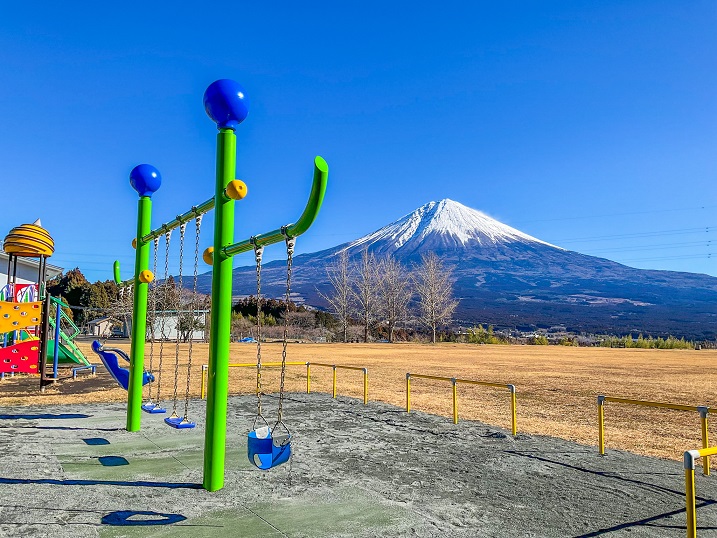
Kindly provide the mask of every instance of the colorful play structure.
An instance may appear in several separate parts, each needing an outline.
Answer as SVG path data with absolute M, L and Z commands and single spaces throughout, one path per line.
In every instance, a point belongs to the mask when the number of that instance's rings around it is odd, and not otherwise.
M 54 253 L 54 241 L 38 220 L 32 224 L 24 224 L 12 229 L 4 240 L 3 249 L 8 256 L 7 283 L 0 291 L 0 335 L 0 376 L 20 374 L 34 374 L 39 375 L 41 389 L 59 379 L 58 369 L 60 364 L 77 365 L 69 377 L 75 377 L 77 371 L 86 370 L 94 372 L 94 368 L 73 341 L 80 331 L 63 309 L 69 306 L 46 293 L 45 286 L 47 259 Z M 37 282 L 33 284 L 20 284 L 17 280 L 17 266 L 19 258 L 39 258 Z
M 204 251 L 202 259 L 212 266 L 211 319 L 207 376 L 206 429 L 205 435 L 203 487 L 210 491 L 220 490 L 224 485 L 232 284 L 232 256 L 254 250 L 257 269 L 257 296 L 260 296 L 261 260 L 264 247 L 279 242 L 285 242 L 287 254 L 287 273 L 286 304 L 290 296 L 292 260 L 296 237 L 306 232 L 315 220 L 322 205 L 328 178 L 328 164 L 318 155 L 314 160 L 313 181 L 308 203 L 297 222 L 238 242 L 234 242 L 234 202 L 245 197 L 248 188 L 242 181 L 235 179 L 236 161 L 236 128 L 248 115 L 248 102 L 243 87 L 233 80 L 221 79 L 211 84 L 204 93 L 204 108 L 218 127 L 215 192 L 213 197 L 155 229 L 151 229 L 152 196 L 161 186 L 161 175 L 157 169 L 147 164 L 140 164 L 130 172 L 130 183 L 139 195 L 136 237 L 133 242 L 136 250 L 134 278 L 127 283 L 120 280 L 118 263 L 115 264 L 115 279 L 119 285 L 131 286 L 133 293 L 133 323 L 128 381 L 127 431 L 140 431 L 142 410 L 152 413 L 165 411 L 153 397 L 150 382 L 149 397 L 143 405 L 143 385 L 148 377 L 144 365 L 146 334 L 154 335 L 154 320 L 158 314 L 155 293 L 148 313 L 149 284 L 153 283 L 153 291 L 157 292 L 156 262 L 160 236 L 165 238 L 165 282 L 167 277 L 166 260 L 172 230 L 180 228 L 180 253 L 183 249 L 186 224 L 193 220 L 196 227 L 194 292 L 196 284 L 199 232 L 202 215 L 214 209 L 214 225 L 213 246 Z M 288 461 L 291 454 L 291 435 L 283 420 L 284 376 L 286 365 L 286 326 L 285 324 L 280 395 L 276 422 L 270 427 L 263 413 L 261 398 L 261 338 L 257 343 L 257 414 L 254 428 L 247 434 L 249 460 L 260 469 L 267 469 Z M 191 372 L 191 346 L 190 351 L 184 417 L 179 417 L 177 412 L 178 358 L 178 340 L 175 360 L 174 411 L 164 422 L 175 428 L 189 428 L 195 425 L 188 417 L 189 379 Z M 154 245 L 154 272 L 149 267 L 151 246 Z M 157 376 L 157 396 L 159 392 L 160 364 Z M 154 340 L 154 336 L 150 336 L 150 358 Z M 148 315 L 153 325 L 147 330 Z

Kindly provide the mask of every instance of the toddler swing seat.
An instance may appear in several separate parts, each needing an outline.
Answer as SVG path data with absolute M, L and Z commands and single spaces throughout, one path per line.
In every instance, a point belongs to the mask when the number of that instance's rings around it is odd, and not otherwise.
M 272 430 L 268 426 L 249 431 L 247 442 L 247 447 L 248 459 L 258 468 L 262 470 L 267 470 L 280 465 L 288 461 L 291 455 L 291 435 L 287 429 L 286 433 L 280 434 L 277 431 L 275 436 L 272 436 Z

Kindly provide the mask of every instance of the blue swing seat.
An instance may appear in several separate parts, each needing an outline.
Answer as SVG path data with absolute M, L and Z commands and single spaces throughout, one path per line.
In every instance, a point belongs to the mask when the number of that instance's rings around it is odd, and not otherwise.
M 165 417 L 164 422 L 170 426 L 177 429 L 186 429 L 195 428 L 196 424 L 182 417 L 179 417 L 175 415 L 171 416 L 166 418 Z
M 166 409 L 161 407 L 159 404 L 151 403 L 153 402 L 148 402 L 141 406 L 142 410 L 148 413 L 153 414 L 166 413 Z
M 271 435 L 270 429 L 267 437 L 258 437 L 256 431 L 253 430 L 248 433 L 248 441 L 247 445 L 248 451 L 248 458 L 251 463 L 261 470 L 267 470 L 282 464 L 288 461 L 291 455 L 291 435 L 289 434 L 287 440 L 282 444 L 277 445 Z

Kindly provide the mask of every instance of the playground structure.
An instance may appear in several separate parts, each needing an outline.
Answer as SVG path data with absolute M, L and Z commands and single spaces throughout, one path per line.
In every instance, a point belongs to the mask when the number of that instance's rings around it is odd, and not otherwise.
M 698 412 L 700 416 L 701 430 L 703 450 L 708 449 L 709 445 L 708 418 L 710 408 L 703 406 L 691 406 L 678 404 L 621 398 L 599 395 L 597 399 L 598 410 L 599 446 L 599 451 L 600 455 L 605 455 L 604 413 L 604 406 L 605 402 L 610 402 L 652 408 L 692 412 Z M 708 477 L 710 473 L 710 462 L 709 455 L 703 455 L 703 474 Z
M 54 251 L 54 240 L 38 221 L 32 224 L 24 224 L 12 229 L 6 237 L 3 246 L 5 252 L 8 256 L 8 281 L 2 293 L 6 300 L 0 302 L 0 332 L 3 336 L 0 349 L 0 375 L 21 373 L 39 375 L 41 389 L 59 379 L 58 368 L 60 363 L 81 365 L 72 370 L 72 378 L 76 377 L 78 371 L 87 370 L 94 372 L 94 368 L 75 344 L 74 339 L 79 333 L 79 329 L 61 308 L 69 306 L 46 293 L 45 286 L 47 260 Z M 37 284 L 23 285 L 16 282 L 18 258 L 39 258 Z M 51 360 L 52 368 L 48 376 L 47 360 Z
M 454 425 L 458 423 L 458 401 L 457 384 L 460 383 L 484 386 L 501 389 L 507 389 L 510 394 L 511 424 L 511 431 L 513 436 L 517 435 L 516 389 L 514 385 L 510 384 L 503 384 L 473 380 L 463 379 L 452 377 L 446 377 L 422 374 L 406 373 L 406 412 L 410 414 L 411 406 L 411 399 L 410 395 L 411 387 L 411 378 L 417 378 L 451 382 L 452 388 L 452 398 L 453 420 Z
M 147 327 L 148 301 L 148 285 L 156 278 L 149 268 L 150 248 L 157 238 L 214 208 L 214 244 L 202 255 L 205 262 L 211 262 L 213 272 L 211 300 L 212 308 L 209 351 L 203 487 L 210 491 L 221 489 L 224 484 L 232 283 L 232 260 L 235 255 L 264 247 L 282 241 L 286 242 L 289 255 L 289 272 L 294 239 L 308 230 L 317 216 L 324 197 L 328 175 L 328 166 L 322 157 L 314 158 L 314 176 L 308 203 L 300 218 L 294 223 L 263 234 L 256 235 L 239 242 L 234 242 L 234 202 L 246 196 L 246 185 L 235 178 L 236 162 L 236 142 L 235 129 L 247 116 L 248 109 L 244 90 L 237 82 L 225 79 L 216 81 L 209 86 L 204 95 L 205 110 L 218 127 L 215 193 L 213 197 L 156 229 L 151 229 L 152 196 L 161 186 L 161 176 L 154 167 L 144 164 L 135 167 L 130 175 L 130 183 L 139 195 L 134 279 L 133 326 L 131 343 L 126 430 L 139 431 L 141 424 L 145 337 Z M 114 277 L 119 281 L 117 268 Z

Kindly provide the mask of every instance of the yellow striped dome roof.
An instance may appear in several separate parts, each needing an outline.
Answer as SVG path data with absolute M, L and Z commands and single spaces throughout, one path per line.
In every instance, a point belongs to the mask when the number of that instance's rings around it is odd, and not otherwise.
M 3 244 L 3 249 L 5 253 L 23 257 L 28 257 L 51 256 L 54 252 L 54 242 L 52 238 L 46 230 L 42 227 L 39 218 L 34 224 L 23 224 L 12 229 L 6 237 Z

